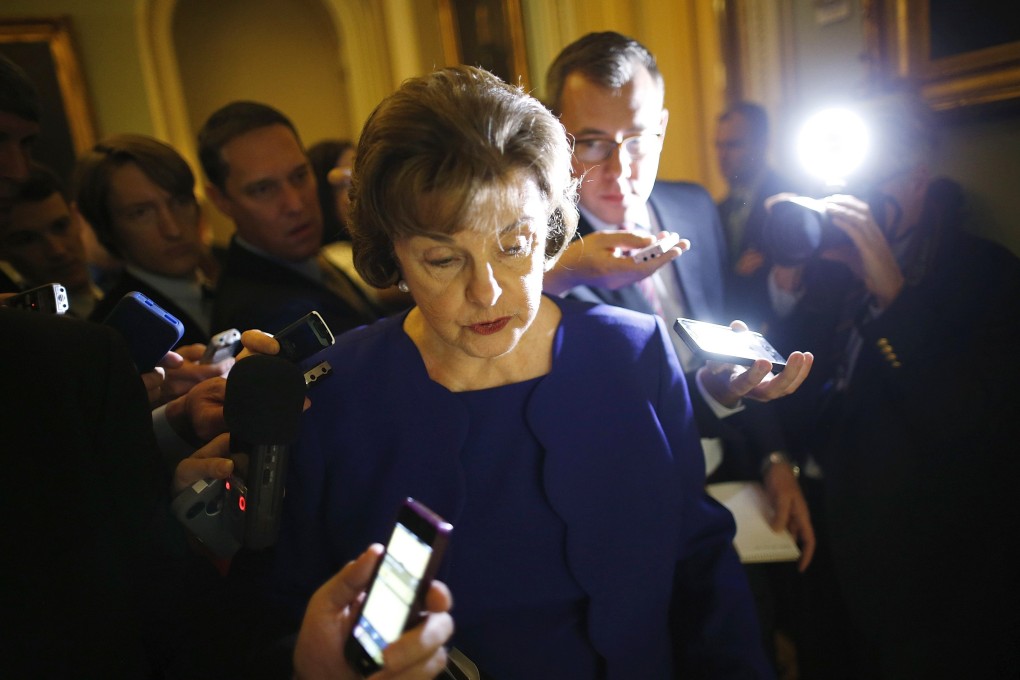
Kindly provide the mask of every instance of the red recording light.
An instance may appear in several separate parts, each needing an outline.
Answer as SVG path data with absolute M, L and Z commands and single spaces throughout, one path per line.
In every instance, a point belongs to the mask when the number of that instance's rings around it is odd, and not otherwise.
M 242 512 L 246 510 L 246 500 L 244 496 L 240 496 L 238 502 L 239 507 Z

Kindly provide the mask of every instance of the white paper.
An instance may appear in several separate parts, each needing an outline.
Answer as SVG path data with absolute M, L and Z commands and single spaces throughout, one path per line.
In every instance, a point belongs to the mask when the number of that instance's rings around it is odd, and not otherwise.
M 708 485 L 707 490 L 710 495 L 726 507 L 733 514 L 736 524 L 736 534 L 734 540 L 734 545 L 742 563 L 749 563 L 791 561 L 799 559 L 800 551 L 793 537 L 786 529 L 776 532 L 771 529 L 769 522 L 772 512 L 763 489 L 758 482 L 728 482 Z

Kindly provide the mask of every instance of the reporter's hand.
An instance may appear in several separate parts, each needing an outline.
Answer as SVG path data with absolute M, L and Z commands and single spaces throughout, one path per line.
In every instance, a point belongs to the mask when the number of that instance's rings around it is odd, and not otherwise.
M 153 370 L 140 374 L 141 379 L 146 390 L 148 400 L 150 407 L 154 408 L 162 403 L 162 392 L 165 379 L 165 369 L 157 365 Z
M 195 445 L 199 445 L 208 441 L 217 435 L 227 431 L 227 425 L 223 415 L 226 387 L 226 379 L 219 376 L 202 381 L 185 394 L 167 403 L 166 410 L 167 421 L 179 436 Z
M 732 408 L 743 398 L 765 402 L 791 394 L 801 385 L 808 375 L 813 364 L 813 353 L 795 351 L 790 354 L 783 370 L 777 375 L 771 374 L 772 364 L 768 360 L 758 359 L 749 367 L 713 361 L 709 361 L 699 371 L 698 375 L 705 388 L 714 399 L 723 405 Z M 736 320 L 729 325 L 733 329 L 745 333 L 749 329 L 743 322 Z
M 202 364 L 198 363 L 205 350 L 205 344 L 198 343 L 181 347 L 170 353 L 161 360 L 159 365 L 165 369 L 166 375 L 162 397 L 164 403 L 185 394 L 196 385 L 210 378 L 217 377 L 226 377 L 236 360 L 231 356 L 219 362 L 211 364 Z
M 562 294 L 579 285 L 616 289 L 632 284 L 650 275 L 667 263 L 675 259 L 692 246 L 685 238 L 661 256 L 639 263 L 630 258 L 626 253 L 652 244 L 667 237 L 668 232 L 652 235 L 639 230 L 618 230 L 614 231 L 598 231 L 584 236 L 569 245 L 550 271 L 546 272 L 543 287 L 545 292 L 554 295 Z
M 305 612 L 294 653 L 294 677 L 300 680 L 353 679 L 361 677 L 345 662 L 343 649 L 361 605 L 362 595 L 369 583 L 376 564 L 383 552 L 382 546 L 374 544 L 354 561 L 349 563 L 314 593 Z M 443 646 L 453 634 L 453 620 L 448 612 L 453 603 L 450 592 L 442 582 L 433 581 L 426 598 L 427 617 L 383 650 L 384 666 L 372 679 L 433 680 L 446 665 L 446 651 Z
M 801 549 L 801 557 L 798 563 L 798 571 L 803 572 L 811 562 L 816 546 L 816 540 L 807 504 L 797 479 L 790 465 L 784 462 L 777 462 L 767 467 L 763 479 L 763 485 L 774 513 L 770 527 L 776 532 L 786 528 L 797 542 Z
M 224 433 L 216 437 L 204 446 L 198 449 L 190 456 L 182 460 L 176 467 L 173 482 L 173 493 L 177 494 L 201 479 L 225 479 L 233 473 L 234 463 L 229 457 L 229 434 Z
M 280 347 L 279 343 L 272 335 L 256 329 L 251 329 L 243 332 L 241 336 L 242 350 L 237 356 L 237 361 L 255 354 L 275 355 L 279 353 Z
M 905 283 L 905 279 L 885 235 L 875 221 L 868 203 L 852 195 L 835 195 L 823 199 L 832 223 L 850 238 L 856 251 L 849 249 L 827 251 L 825 257 L 842 261 L 862 280 L 880 308 L 885 309 L 897 298 Z

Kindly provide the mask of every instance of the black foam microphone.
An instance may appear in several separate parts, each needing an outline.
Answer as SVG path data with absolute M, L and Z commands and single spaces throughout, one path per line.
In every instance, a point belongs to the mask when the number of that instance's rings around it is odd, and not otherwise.
M 231 453 L 243 455 L 237 462 L 245 481 L 244 498 L 244 545 L 252 550 L 273 546 L 278 535 L 288 459 L 289 448 L 297 440 L 306 389 L 302 371 L 296 364 L 275 356 L 257 355 L 240 360 L 231 370 L 227 383 L 224 406 L 224 416 L 231 434 Z

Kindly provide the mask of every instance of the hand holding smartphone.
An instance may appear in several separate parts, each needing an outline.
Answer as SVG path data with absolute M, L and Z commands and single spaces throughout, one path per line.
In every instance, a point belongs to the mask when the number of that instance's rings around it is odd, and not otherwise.
M 345 656 L 356 670 L 367 675 L 381 668 L 383 663 L 382 650 L 397 639 L 404 631 L 416 624 L 424 605 L 424 598 L 433 579 L 448 541 L 452 526 L 419 502 L 409 498 L 402 505 L 384 554 L 379 561 L 366 595 L 361 612 L 345 644 Z
M 749 331 L 737 332 L 726 326 L 683 318 L 677 318 L 673 328 L 694 353 L 703 358 L 728 363 L 747 366 L 753 365 L 756 359 L 764 359 L 770 361 L 774 371 L 782 370 L 786 363 L 785 359 L 760 333 Z
M 152 370 L 156 365 L 180 340 L 184 332 L 183 323 L 163 309 L 152 300 L 140 292 L 134 291 L 126 294 L 114 307 L 103 323 L 117 329 L 127 341 L 131 356 L 138 371 L 144 373 Z

